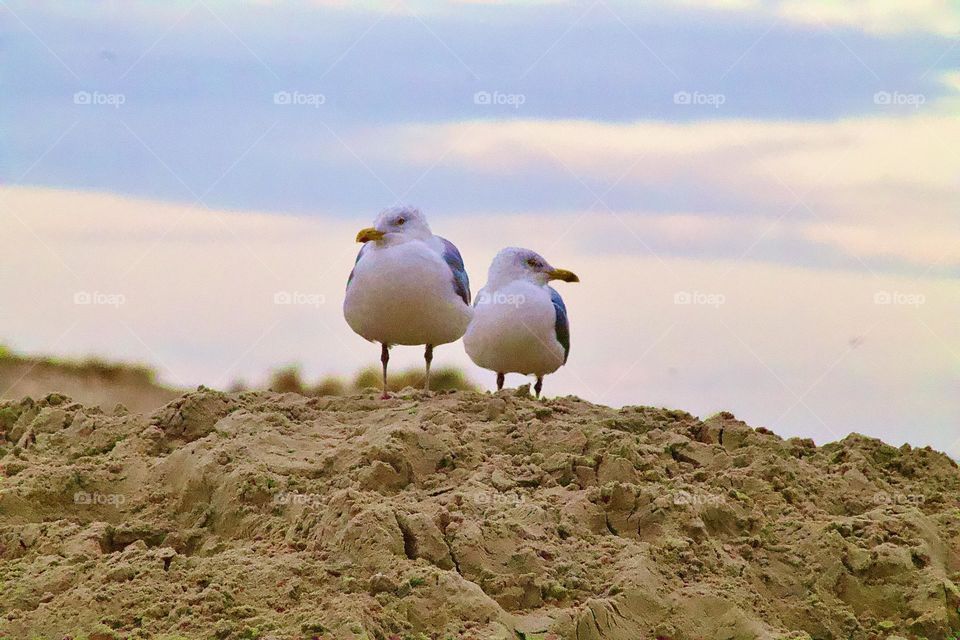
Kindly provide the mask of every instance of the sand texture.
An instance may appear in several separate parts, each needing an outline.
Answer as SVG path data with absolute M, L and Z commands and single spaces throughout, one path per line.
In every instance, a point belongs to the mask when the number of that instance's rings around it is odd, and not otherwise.
M 385 402 L 373 392 L 345 397 L 314 397 L 266 392 L 226 394 L 201 388 L 148 415 L 84 407 L 61 395 L 0 404 L 0 638 L 143 638 L 506 639 L 650 640 L 950 638 L 960 627 L 960 473 L 952 459 L 929 449 L 895 448 L 858 435 L 824 446 L 751 428 L 727 413 L 702 420 L 682 412 L 643 407 L 611 409 L 568 397 L 539 402 L 515 390 L 494 395 L 458 391 L 426 396 L 410 389 Z

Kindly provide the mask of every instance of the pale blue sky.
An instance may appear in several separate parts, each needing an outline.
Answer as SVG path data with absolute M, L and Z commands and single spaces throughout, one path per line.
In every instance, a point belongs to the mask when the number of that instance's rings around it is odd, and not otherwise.
M 387 193 L 380 181 L 401 192 L 423 172 L 386 153 L 359 163 L 342 146 L 359 132 L 396 123 L 428 123 L 483 119 L 584 119 L 608 122 L 728 120 L 732 119 L 810 121 L 918 111 L 912 106 L 893 108 L 873 103 L 878 90 L 924 95 L 923 111 L 953 91 L 940 81 L 944 72 L 960 68 L 960 51 L 946 35 L 919 30 L 877 36 L 852 26 L 816 27 L 771 15 L 649 5 L 645 10 L 618 2 L 485 5 L 402 4 L 396 13 L 315 6 L 305 3 L 141 3 L 80 2 L 67 5 L 6 1 L 15 14 L 0 22 L 3 54 L 0 179 L 13 182 L 70 127 L 76 124 L 25 180 L 29 184 L 105 191 L 187 202 L 209 188 L 246 150 L 243 160 L 203 199 L 212 206 L 310 213 L 321 211 L 353 216 L 380 208 Z M 551 210 L 583 207 L 584 193 L 562 168 L 544 165 L 514 176 L 490 178 L 466 169 L 439 167 L 407 194 L 422 206 L 457 213 L 467 210 Z M 654 188 L 621 184 L 606 201 L 616 209 L 706 210 L 737 213 L 751 208 L 750 196 L 707 189 L 685 182 Z M 118 109 L 73 104 L 74 91 L 123 94 L 125 101 Z M 276 91 L 324 95 L 320 108 L 275 106 Z M 523 95 L 520 107 L 473 104 L 477 90 Z M 724 95 L 722 106 L 674 104 L 677 91 Z M 139 136 L 180 178 L 169 175 L 133 136 Z

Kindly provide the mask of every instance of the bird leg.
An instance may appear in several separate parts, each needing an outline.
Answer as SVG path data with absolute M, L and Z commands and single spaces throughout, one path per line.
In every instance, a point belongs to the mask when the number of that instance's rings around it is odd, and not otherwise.
M 541 392 L 543 381 L 543 376 L 537 376 L 536 382 L 534 388 L 536 396 L 539 400 Z
M 389 357 L 389 345 L 382 343 L 381 361 L 383 370 L 383 393 L 380 399 L 389 399 L 387 380 L 387 372 Z
M 431 365 L 433 357 L 433 345 L 427 344 L 425 349 L 425 353 L 424 355 L 426 368 L 425 381 L 425 391 L 429 392 L 430 388 L 430 373 Z
M 504 384 L 505 374 L 503 373 L 497 373 L 497 389 L 498 391 L 502 390 Z

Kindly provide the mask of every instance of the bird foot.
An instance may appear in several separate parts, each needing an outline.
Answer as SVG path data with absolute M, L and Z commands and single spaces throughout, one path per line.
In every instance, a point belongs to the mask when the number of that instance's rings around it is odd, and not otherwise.
M 380 397 L 381 400 L 386 400 L 391 399 L 390 393 L 384 392 Z

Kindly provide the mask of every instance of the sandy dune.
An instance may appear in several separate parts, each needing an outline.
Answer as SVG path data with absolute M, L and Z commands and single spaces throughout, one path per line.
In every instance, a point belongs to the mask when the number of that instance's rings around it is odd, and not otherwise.
M 567 397 L 541 402 L 519 393 L 446 392 L 426 399 L 411 389 L 384 403 L 373 394 L 323 399 L 265 392 L 225 394 L 200 388 L 149 415 L 86 408 L 62 396 L 0 404 L 0 638 L 285 638 L 668 639 L 948 637 L 960 627 L 960 471 L 948 457 L 928 449 L 894 448 L 857 435 L 824 447 L 751 428 L 725 413 L 703 421 L 682 412 L 640 407 L 615 410 Z

